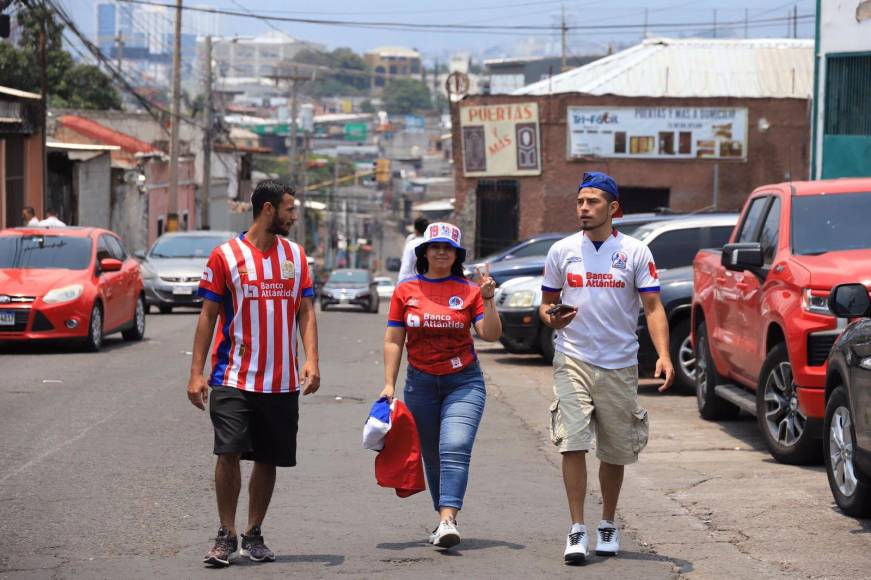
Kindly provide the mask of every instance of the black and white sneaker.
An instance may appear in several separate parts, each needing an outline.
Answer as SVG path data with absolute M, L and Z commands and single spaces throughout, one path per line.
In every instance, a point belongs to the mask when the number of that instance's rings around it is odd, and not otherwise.
M 240 556 L 247 557 L 251 560 L 257 562 L 270 562 L 275 561 L 275 554 L 266 546 L 259 526 L 256 526 L 250 530 L 248 534 L 241 534 L 242 539 L 241 544 Z
M 214 545 L 203 559 L 204 564 L 216 567 L 226 567 L 230 565 L 230 560 L 232 556 L 238 549 L 238 541 L 235 535 L 231 536 L 228 529 L 220 526 Z
M 450 519 L 441 522 L 433 532 L 430 537 L 430 542 L 436 547 L 447 549 L 459 544 L 461 540 L 457 525 L 456 520 Z
M 581 564 L 585 562 L 588 554 L 588 536 L 586 527 L 582 525 L 574 525 L 570 530 L 567 536 L 564 557 L 565 564 Z
M 603 520 L 598 524 L 597 531 L 597 537 L 596 554 L 603 556 L 616 556 L 619 551 L 619 531 L 613 521 Z

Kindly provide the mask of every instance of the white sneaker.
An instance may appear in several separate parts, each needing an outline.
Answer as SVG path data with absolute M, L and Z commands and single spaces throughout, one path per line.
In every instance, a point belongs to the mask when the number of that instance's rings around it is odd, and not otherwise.
M 439 548 L 450 548 L 460 543 L 461 539 L 455 520 L 445 520 L 440 523 L 430 536 L 430 543 Z
M 564 559 L 566 563 L 573 564 L 585 563 L 588 553 L 588 536 L 586 526 L 573 526 L 570 530 L 566 542 L 566 548 L 564 554 Z
M 603 556 L 616 556 L 619 551 L 619 531 L 613 521 L 603 520 L 597 525 L 597 537 L 596 554 Z

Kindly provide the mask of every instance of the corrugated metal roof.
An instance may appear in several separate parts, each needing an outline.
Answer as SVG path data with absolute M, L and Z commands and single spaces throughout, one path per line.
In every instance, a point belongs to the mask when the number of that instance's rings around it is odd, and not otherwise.
M 64 115 L 57 119 L 58 124 L 73 130 L 80 134 L 108 145 L 117 145 L 122 150 L 129 153 L 151 153 L 160 152 L 157 148 L 132 136 L 109 128 L 88 118 L 75 115 Z
M 813 85 L 813 39 L 670 39 L 646 39 L 640 44 L 578 68 L 523 87 L 512 93 L 518 95 L 541 95 L 567 93 L 656 97 L 732 97 L 755 98 L 811 98 Z

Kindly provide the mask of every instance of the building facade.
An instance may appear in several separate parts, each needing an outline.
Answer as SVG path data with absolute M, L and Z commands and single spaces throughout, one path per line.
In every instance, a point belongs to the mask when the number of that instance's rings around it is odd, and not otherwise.
M 817 0 L 816 37 L 812 161 L 812 174 L 814 178 L 829 178 L 871 176 L 871 2 L 859 0 L 839 2 L 827 2 Z
M 423 78 L 423 69 L 420 52 L 403 47 L 383 46 L 367 51 L 364 55 L 364 60 L 372 72 L 372 87 L 377 93 L 392 80 L 402 78 L 411 78 L 419 80 Z
M 212 58 L 215 65 L 215 74 L 222 78 L 258 78 L 275 74 L 278 64 L 292 59 L 301 52 L 306 50 L 317 51 L 326 51 L 326 45 L 297 39 L 283 33 L 271 32 L 259 37 L 221 37 L 212 39 Z M 204 39 L 198 42 L 198 62 L 204 62 Z
M 40 95 L 0 86 L 0 227 L 14 227 L 22 225 L 22 209 L 27 206 L 33 207 L 39 217 L 43 217 L 44 205 L 43 193 L 44 187 L 45 156 L 43 147 L 44 131 L 42 124 L 42 104 Z

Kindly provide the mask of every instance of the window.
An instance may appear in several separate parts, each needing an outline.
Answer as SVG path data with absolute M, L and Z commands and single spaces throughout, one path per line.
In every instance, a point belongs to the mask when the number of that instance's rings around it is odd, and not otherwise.
M 780 217 L 780 207 L 781 203 L 779 198 L 774 198 L 762 227 L 760 238 L 763 256 L 763 261 L 765 266 L 770 266 L 773 261 L 777 251 L 779 233 Z
M 12 235 L 0 237 L 0 269 L 62 269 L 83 270 L 87 268 L 91 259 L 92 240 L 84 237 L 37 235 L 22 236 Z
M 109 252 L 113 258 L 117 259 L 123 262 L 127 259 L 127 253 L 121 241 L 117 238 L 113 236 L 105 236 Z
M 793 253 L 800 255 L 816 255 L 828 252 L 871 248 L 871 230 L 868 226 L 868 217 L 871 213 L 871 192 L 855 192 L 833 195 L 816 195 L 798 196 L 794 198 L 791 211 Z
M 558 241 L 558 238 L 549 239 L 537 240 L 528 244 L 527 244 L 511 253 L 512 257 L 518 258 L 522 257 L 541 256 L 545 256 L 553 244 Z
M 769 198 L 767 196 L 754 199 L 747 212 L 735 242 L 751 242 L 755 240 L 755 236 L 762 216 L 762 213 Z
M 97 259 L 98 264 L 103 259 L 113 258 L 109 249 L 108 235 L 101 235 L 98 240 L 96 260 Z
M 871 136 L 871 113 L 866 105 L 871 99 L 871 53 L 853 55 L 829 56 L 826 61 L 826 86 L 824 114 L 825 118 L 825 135 L 860 135 Z
M 626 138 L 627 134 L 623 131 L 618 131 L 614 133 L 614 153 L 625 154 L 627 149 L 627 145 Z
M 158 218 L 156 226 L 157 226 L 157 237 L 160 237 L 164 232 L 164 217 L 159 217 L 161 218 Z
M 722 247 L 732 231 L 732 226 L 706 226 L 667 231 L 650 241 L 648 245 L 659 269 L 667 269 L 691 266 L 694 258 L 700 249 Z

